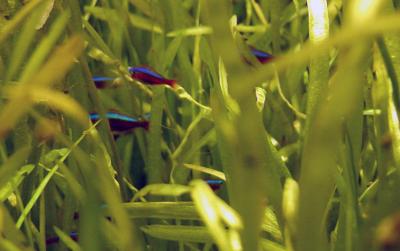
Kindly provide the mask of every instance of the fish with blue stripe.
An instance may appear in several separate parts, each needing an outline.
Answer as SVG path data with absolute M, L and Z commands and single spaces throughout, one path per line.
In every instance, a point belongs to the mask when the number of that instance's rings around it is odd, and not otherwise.
M 108 87 L 110 87 L 112 85 L 112 81 L 114 81 L 114 78 L 101 76 L 93 76 L 92 79 L 96 87 L 96 88 L 101 89 Z
M 145 84 L 154 85 L 159 85 L 163 84 L 168 85 L 174 88 L 176 84 L 176 80 L 172 79 L 168 79 L 162 76 L 158 73 L 148 68 L 148 67 L 139 66 L 137 67 L 129 67 L 128 70 L 131 75 L 132 78 L 141 82 Z
M 209 185 L 211 189 L 215 191 L 220 189 L 221 187 L 224 183 L 224 181 L 222 180 L 208 179 L 204 181 Z
M 250 50 L 253 56 L 255 56 L 257 59 L 261 64 L 265 64 L 271 62 L 274 58 L 274 56 L 264 51 L 256 49 L 252 47 L 250 47 Z
M 108 120 L 111 129 L 113 133 L 117 134 L 122 133 L 129 132 L 136 128 L 142 128 L 146 130 L 148 130 L 149 126 L 149 121 L 145 119 L 139 119 L 113 111 L 108 111 L 105 115 Z M 93 124 L 94 123 L 96 122 L 100 119 L 100 115 L 97 113 L 90 113 L 89 117 Z
M 60 241 L 60 237 L 56 236 L 55 237 L 51 237 L 46 239 L 46 246 L 48 246 L 59 243 Z M 76 232 L 71 232 L 69 235 L 69 237 L 73 240 L 77 242 L 79 238 L 78 237 L 78 233 Z

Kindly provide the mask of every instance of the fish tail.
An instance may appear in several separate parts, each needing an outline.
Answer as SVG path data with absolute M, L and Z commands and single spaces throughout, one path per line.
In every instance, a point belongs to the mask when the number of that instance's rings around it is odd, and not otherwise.
M 175 88 L 177 84 L 176 80 L 172 79 L 167 79 L 166 78 L 165 83 L 173 88 Z
M 149 129 L 149 123 L 150 125 L 149 121 L 143 121 L 142 124 L 144 126 L 142 126 L 147 132 Z

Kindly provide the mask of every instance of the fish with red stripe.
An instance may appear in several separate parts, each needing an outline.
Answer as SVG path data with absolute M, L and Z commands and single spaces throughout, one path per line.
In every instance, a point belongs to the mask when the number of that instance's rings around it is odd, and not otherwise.
M 210 188 L 214 191 L 219 190 L 224 183 L 224 181 L 222 180 L 212 179 L 208 179 L 204 181 L 210 186 Z
M 55 237 L 51 237 L 46 239 L 46 246 L 48 246 L 59 243 L 60 241 L 60 237 L 56 236 Z M 73 240 L 77 242 L 79 238 L 78 237 L 78 233 L 74 232 L 71 232 L 69 235 L 69 237 Z
M 251 54 L 257 58 L 257 59 L 261 64 L 265 64 L 271 62 L 274 58 L 274 56 L 264 51 L 256 49 L 257 48 L 251 47 L 250 48 Z
M 101 76 L 93 76 L 92 79 L 97 89 L 103 89 L 112 86 L 112 82 L 114 81 L 114 78 Z
M 132 78 L 141 82 L 145 84 L 152 85 L 161 85 L 163 84 L 171 86 L 173 89 L 176 85 L 176 80 L 172 79 L 168 79 L 156 72 L 147 67 L 141 66 L 137 66 L 139 67 L 129 67 L 128 70 L 131 75 Z
M 114 111 L 110 111 L 105 114 L 105 116 L 109 123 L 112 132 L 117 135 L 123 133 L 129 132 L 136 128 L 142 128 L 146 130 L 148 130 L 149 126 L 149 120 L 145 119 L 140 118 L 140 119 L 126 115 Z M 92 122 L 93 123 L 97 122 L 102 117 L 97 113 L 90 113 L 89 117 Z

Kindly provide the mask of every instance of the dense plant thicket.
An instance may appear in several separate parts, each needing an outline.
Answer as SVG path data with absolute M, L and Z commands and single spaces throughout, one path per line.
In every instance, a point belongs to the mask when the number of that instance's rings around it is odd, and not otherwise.
M 138 250 L 307 251 L 400 250 L 400 199 L 400 134 L 398 113 L 400 109 L 400 17 L 398 0 L 130 0 L 0 0 L 0 250 Z

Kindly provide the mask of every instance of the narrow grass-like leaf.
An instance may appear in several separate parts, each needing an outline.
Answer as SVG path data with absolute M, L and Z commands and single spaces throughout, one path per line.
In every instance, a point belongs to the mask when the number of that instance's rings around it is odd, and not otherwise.
M 156 238 L 168 240 L 188 242 L 198 242 L 203 243 L 212 241 L 209 231 L 205 227 L 197 226 L 182 226 L 160 225 L 147 225 L 149 226 L 140 227 L 142 231 L 151 236 Z
M 281 28 L 280 30 L 281 24 L 281 18 L 283 11 L 284 6 L 284 2 L 283 2 L 279 0 L 272 0 L 270 4 L 271 25 L 273 53 L 280 53 L 280 48 L 281 34 L 280 36 Z
M 268 251 L 284 251 L 289 250 L 287 249 L 281 245 L 277 243 L 266 239 L 262 239 L 261 242 L 261 246 L 263 250 Z
M 290 178 L 288 178 L 285 182 L 283 194 L 283 213 L 285 218 L 287 222 L 287 226 L 291 232 L 293 235 L 296 231 L 296 227 L 298 212 L 298 204 L 299 188 L 298 183 L 294 180 Z
M 217 244 L 220 250 L 232 250 L 232 243 L 227 231 L 225 229 L 225 225 L 222 223 L 224 222 L 230 227 L 232 231 L 236 231 L 242 227 L 242 224 L 236 212 L 222 201 L 213 193 L 208 185 L 203 181 L 199 180 L 195 180 L 191 182 L 192 190 L 191 195 L 198 212 L 208 229 L 212 237 Z M 241 245 L 239 239 L 239 246 Z
M 219 83 L 220 90 L 226 107 L 227 107 L 229 111 L 235 114 L 239 114 L 240 110 L 238 103 L 233 99 L 232 98 L 229 93 L 228 86 L 227 73 L 223 62 L 222 59 L 219 59 L 218 63 Z
M 400 111 L 400 91 L 398 77 L 391 58 L 384 40 L 382 38 L 378 38 L 377 41 L 378 46 L 380 51 L 382 55 L 383 61 L 385 64 L 387 71 L 392 83 L 392 89 L 393 89 L 392 93 L 395 107 L 396 107 L 397 111 Z
M 42 102 L 48 104 L 49 106 L 59 110 L 69 115 L 75 119 L 79 122 L 85 127 L 88 125 L 88 119 L 87 114 L 79 104 L 73 99 L 69 96 L 60 92 L 52 91 L 48 89 L 42 88 L 36 88 L 31 91 L 32 99 L 37 102 Z
M 398 103 L 400 92 L 399 82 L 400 70 L 399 68 L 400 64 L 400 60 L 396 56 L 400 51 L 399 43 L 400 37 L 398 33 L 390 33 L 385 35 L 382 39 L 378 38 L 378 44 L 384 60 L 386 68 L 387 68 L 389 76 L 392 81 L 393 96 L 395 99 L 395 105 L 398 112 L 399 110 Z M 383 5 L 382 12 L 386 14 L 387 13 L 392 13 L 396 11 L 396 7 L 395 4 L 389 1 L 383 1 L 382 5 Z M 388 48 L 387 49 L 387 53 L 385 56 L 384 47 Z
M 34 249 L 30 247 L 27 247 L 26 239 L 20 230 L 15 227 L 15 223 L 9 212 L 7 210 L 2 204 L 0 207 L 0 222 L 2 222 L 0 228 L 2 235 L 0 238 L 0 246 L 2 250 L 19 251 L 33 251 Z
M 239 232 L 244 250 L 257 250 L 259 245 L 258 233 L 260 231 L 263 213 L 263 202 L 266 196 L 277 212 L 278 218 L 281 218 L 281 187 L 278 173 L 268 158 L 270 154 L 265 144 L 265 130 L 261 120 L 261 115 L 257 109 L 253 89 L 247 84 L 254 83 L 253 72 L 249 75 L 250 69 L 243 64 L 227 22 L 231 17 L 230 8 L 232 4 L 228 1 L 220 1 L 216 2 L 206 1 L 205 19 L 210 24 L 214 30 L 212 41 L 214 53 L 220 55 L 226 69 L 230 94 L 237 103 L 241 113 L 226 115 L 223 99 L 213 108 L 213 116 L 217 129 L 217 137 L 223 144 L 224 150 L 224 171 L 226 176 L 231 205 L 240 215 L 244 228 Z M 249 76 L 248 82 L 241 81 L 242 76 Z
M 111 22 L 111 24 L 115 23 L 117 18 L 117 14 L 116 10 L 108 8 L 101 7 L 95 6 L 86 6 L 85 9 L 86 12 L 91 14 L 95 17 L 104 21 Z
M 177 37 L 172 40 L 168 46 L 168 47 L 164 55 L 164 61 L 163 59 L 162 69 L 167 70 L 172 64 L 182 43 L 183 38 L 181 37 Z
M 222 180 L 226 180 L 225 174 L 224 173 L 214 169 L 201 166 L 200 165 L 190 164 L 185 163 L 184 166 L 195 171 L 196 171 L 212 175 Z
M 44 28 L 42 27 L 46 24 L 53 9 L 55 0 L 49 0 L 42 13 L 41 12 L 41 16 L 39 22 L 37 23 L 35 28 L 38 30 Z
M 239 32 L 250 33 L 264 33 L 271 27 L 266 25 L 251 26 L 239 24 L 240 25 L 234 26 L 234 29 Z
M 186 100 L 198 107 L 204 112 L 207 114 L 208 114 L 211 112 L 211 108 L 209 106 L 205 105 L 202 104 L 193 98 L 185 89 L 180 86 L 179 86 L 174 89 L 174 93 L 181 99 Z
M 149 184 L 157 183 L 161 183 L 164 171 L 164 167 L 163 162 L 161 156 L 161 146 L 160 142 L 162 141 L 161 128 L 162 117 L 164 104 L 164 86 L 159 86 L 154 88 L 154 95 L 152 101 L 152 106 L 150 123 L 149 138 L 147 157 L 147 164 L 146 171 L 148 176 L 148 180 Z
M 329 57 L 327 54 L 319 58 L 313 59 L 310 64 L 310 83 L 308 88 L 307 109 L 307 114 L 309 114 L 309 117 L 306 123 L 305 134 L 305 140 L 308 140 L 307 132 L 315 114 L 316 104 L 325 90 L 328 83 L 329 73 Z M 329 35 L 329 22 L 327 4 L 326 0 L 308 0 L 309 16 L 309 27 L 310 41 L 313 43 L 318 43 L 326 39 Z
M 20 228 L 25 219 L 42 193 L 48 183 L 57 170 L 59 166 L 60 165 L 55 165 L 51 170 L 44 178 L 39 185 L 35 191 L 34 191 L 32 196 L 28 203 L 25 207 L 21 215 L 18 219 L 16 224 L 17 228 Z
M 30 80 L 34 85 L 46 87 L 49 86 L 54 85 L 56 81 L 59 81 L 65 75 L 67 71 L 76 60 L 81 53 L 84 46 L 82 38 L 78 35 L 76 35 L 67 40 L 64 44 L 55 50 L 48 60 L 34 78 Z
M 55 234 L 56 233 L 59 237 L 61 242 L 63 242 L 70 250 L 75 251 L 80 251 L 81 249 L 77 242 L 72 239 L 69 235 L 63 232 L 63 231 L 56 227 L 54 227 Z
M 95 188 L 99 190 L 102 199 L 107 204 L 107 208 L 111 214 L 115 222 L 116 229 L 121 232 L 117 237 L 118 239 L 115 243 L 118 248 L 122 250 L 129 250 L 134 247 L 139 250 L 143 250 L 142 246 L 143 246 L 141 238 L 138 234 L 129 220 L 126 211 L 124 211 L 121 204 L 122 200 L 120 193 L 120 185 L 115 178 L 115 171 L 112 166 L 110 157 L 105 146 L 96 131 L 92 131 L 93 141 L 96 146 L 95 151 L 95 164 L 98 182 L 102 185 Z M 123 174 L 119 175 L 122 179 Z
M 196 220 L 201 220 L 192 202 L 132 202 L 130 203 L 124 203 L 123 206 L 127 211 L 131 218 L 145 218 L 168 219 Z
M 23 20 L 44 0 L 37 0 L 35 1 L 31 1 L 22 8 L 17 14 L 7 25 L 3 26 L 0 32 L 0 44 L 2 44 L 5 39 L 7 39 Z
M 18 219 L 16 224 L 17 228 L 20 228 L 25 219 L 35 204 L 40 195 L 41 195 L 52 177 L 58 169 L 60 165 L 59 163 L 63 163 L 70 154 L 74 148 L 76 148 L 79 143 L 83 140 L 86 135 L 87 134 L 83 134 L 69 149 L 69 151 L 64 154 L 51 169 L 51 170 L 43 179 L 40 183 L 39 185 L 33 193 L 32 196 Z
M 12 193 L 20 184 L 23 180 L 25 176 L 29 174 L 34 168 L 35 166 L 31 164 L 23 166 L 20 170 L 17 171 L 17 172 L 7 184 L 0 186 L 1 187 L 0 192 L 0 202 L 2 202 L 8 198 Z M 12 172 L 8 174 L 13 174 Z M 24 158 L 20 159 L 23 160 L 23 159 Z
M 267 207 L 265 210 L 265 212 L 262 226 L 262 230 L 268 233 L 277 240 L 280 241 L 281 241 L 283 236 L 276 216 L 271 207 Z
M 0 171 L 0 187 L 4 189 L 4 184 L 11 181 L 10 180 L 16 173 L 18 169 L 19 168 L 24 165 L 26 161 L 31 149 L 28 147 L 24 147 L 26 148 L 22 148 L 17 151 L 1 166 Z
M 130 0 L 130 3 L 134 5 L 137 9 L 141 11 L 145 14 L 149 16 L 153 16 L 153 12 L 151 4 L 145 0 Z
M 268 23 L 265 16 L 263 11 L 260 5 L 254 0 L 250 0 L 253 8 L 254 8 L 254 10 L 257 16 L 263 25 L 267 25 Z
M 33 73 L 37 71 L 39 67 L 43 62 L 48 55 L 48 54 L 55 44 L 59 38 L 63 33 L 63 31 L 68 21 L 69 13 L 65 12 L 55 21 L 51 28 L 48 36 L 46 36 L 35 50 L 33 54 L 27 64 L 20 79 L 21 82 L 26 82 L 30 76 L 32 78 Z
M 306 164 L 309 158 L 310 151 L 307 146 L 309 141 L 313 140 L 313 137 L 317 137 L 320 135 L 314 135 L 310 128 L 313 125 L 316 114 L 317 105 L 322 98 L 328 83 L 329 71 L 329 56 L 325 55 L 320 58 L 312 60 L 310 66 L 310 82 L 308 91 L 307 108 L 307 119 L 305 129 L 305 147 L 303 152 L 302 173 L 302 179 L 300 184 L 301 192 L 301 205 L 299 211 L 299 216 L 302 220 L 300 224 L 304 224 L 303 220 L 312 216 L 318 216 L 318 219 L 310 227 L 314 229 L 313 233 L 307 232 L 310 236 L 318 237 L 317 241 L 314 243 L 300 241 L 299 246 L 300 250 L 320 250 L 325 248 L 324 244 L 324 239 L 319 232 L 322 217 L 325 211 L 324 208 L 328 202 L 329 195 L 332 191 L 333 180 L 331 170 L 324 172 L 324 194 L 320 193 L 321 197 L 318 202 L 322 204 L 313 211 L 307 209 L 304 201 L 309 201 L 311 194 L 305 194 L 309 189 L 319 183 L 311 179 L 319 179 L 322 177 L 312 173 L 311 169 L 315 169 L 316 166 L 309 166 Z M 309 27 L 310 41 L 314 43 L 319 43 L 329 36 L 329 20 L 328 15 L 327 2 L 323 0 L 308 0 L 309 18 Z M 287 217 L 294 219 L 290 212 L 293 214 L 293 207 L 287 206 L 288 212 Z M 327 168 L 333 168 L 333 166 L 326 165 Z M 292 189 L 288 185 L 288 193 Z M 296 229 L 300 232 L 305 230 Z M 306 239 L 306 233 L 303 233 Z
M 27 56 L 28 50 L 33 44 L 36 31 L 35 27 L 40 17 L 40 11 L 34 11 L 32 15 L 28 17 L 28 21 L 23 25 L 21 33 L 19 35 L 20 37 L 15 44 L 15 46 L 13 49 L 11 59 L 8 66 L 7 76 L 8 80 L 14 79 L 14 76 L 17 71 L 20 70 L 22 64 L 25 60 Z M 44 6 L 43 4 L 37 9 L 41 10 Z
M 101 37 L 87 20 L 82 20 L 82 22 L 88 34 L 95 43 L 94 45 L 100 49 L 109 56 L 113 55 L 113 54 L 106 43 L 104 41 Z
M 183 185 L 173 184 L 150 184 L 152 185 L 148 185 L 135 194 L 131 201 L 135 201 L 138 199 L 147 195 L 151 195 L 170 196 L 180 196 L 190 191 L 189 187 Z
M 370 188 L 375 187 L 372 191 L 378 189 L 378 185 L 381 186 L 382 182 L 385 178 L 389 168 L 392 156 L 391 150 L 381 143 L 388 131 L 392 134 L 391 123 L 392 116 L 390 111 L 392 99 L 390 98 L 391 94 L 390 82 L 388 80 L 387 72 L 385 68 L 385 65 L 377 48 L 375 46 L 373 52 L 373 69 L 376 73 L 377 79 L 372 83 L 371 98 L 371 103 L 381 111 L 381 116 L 385 119 L 381 120 L 374 117 L 374 134 L 376 138 L 373 138 L 374 149 L 376 147 L 377 170 L 379 175 L 378 184 L 372 184 Z
M 172 155 L 172 159 L 177 161 L 180 162 L 185 155 L 186 151 L 190 146 L 190 139 L 189 141 L 190 136 L 194 133 L 202 119 L 204 118 L 204 114 L 200 112 L 193 120 L 190 124 L 185 133 L 179 145 L 176 149 L 174 153 Z
M 162 28 L 154 22 L 153 21 L 143 17 L 133 14 L 129 14 L 129 20 L 132 26 L 136 27 L 140 29 L 146 30 L 157 33 L 162 34 L 163 32 Z
M 365 58 L 368 52 L 368 43 L 365 42 L 352 48 L 341 56 L 341 61 L 338 71 L 332 79 L 332 88 L 329 89 L 329 98 L 324 93 L 324 98 L 319 100 L 317 112 L 314 119 L 311 123 L 309 132 L 310 136 L 305 142 L 302 161 L 302 172 L 300 180 L 299 210 L 297 230 L 299 250 L 328 250 L 328 241 L 326 237 L 326 232 L 322 231 L 322 227 L 325 226 L 325 218 L 331 197 L 334 191 L 336 171 L 336 162 L 337 155 L 341 142 L 343 117 L 346 118 L 346 122 L 355 115 L 363 112 L 359 108 L 363 90 L 362 86 L 363 82 L 362 76 L 366 67 Z M 363 9 L 362 18 L 358 19 L 358 11 L 364 3 L 358 2 L 353 8 L 352 17 L 356 23 L 362 20 L 374 19 L 373 14 L 376 12 L 367 8 Z M 314 238 L 314 242 L 304 241 Z M 328 146 L 323 142 L 331 142 Z M 318 193 L 314 193 L 315 189 L 318 189 Z M 350 71 L 349 65 L 353 66 Z M 373 5 L 373 1 L 368 3 Z
M 84 194 L 84 190 L 81 185 L 67 166 L 63 164 L 61 164 L 60 169 L 60 171 L 63 176 L 63 177 L 71 190 L 71 192 L 79 201 L 83 199 Z
M 19 118 L 30 109 L 33 104 L 32 94 L 28 92 L 31 88 L 38 87 L 46 88 L 54 84 L 56 81 L 61 79 L 72 64 L 77 56 L 80 54 L 83 48 L 83 42 L 79 36 L 71 38 L 61 47 L 55 51 L 47 62 L 37 74 L 31 80 L 33 84 L 25 83 L 16 88 L 14 93 L 0 114 L 0 120 L 4 122 L 0 126 L 0 135 L 3 136 L 11 130 Z
M 188 36 L 207 35 L 212 33 L 212 28 L 207 26 L 195 26 L 197 27 L 192 27 L 178 30 L 172 31 L 168 33 L 167 32 L 167 37 L 187 36 Z
M 277 70 L 280 72 L 293 66 L 305 64 L 311 59 L 326 54 L 327 50 L 336 46 L 345 46 L 360 40 L 376 36 L 385 32 L 400 30 L 400 28 L 396 25 L 400 20 L 400 15 L 396 14 L 392 14 L 384 17 L 379 17 L 372 22 L 371 20 L 366 20 L 360 24 L 346 26 L 332 36 L 329 39 L 322 42 L 317 45 L 311 42 L 305 43 L 301 50 L 283 55 L 282 55 L 274 61 Z M 273 65 L 268 65 L 261 66 L 250 75 L 242 75 L 238 78 L 238 82 L 249 82 L 248 86 L 239 85 L 238 88 L 241 92 L 240 98 L 244 98 L 245 95 L 243 91 L 247 88 L 254 87 L 259 83 L 268 79 L 272 79 L 274 72 Z

